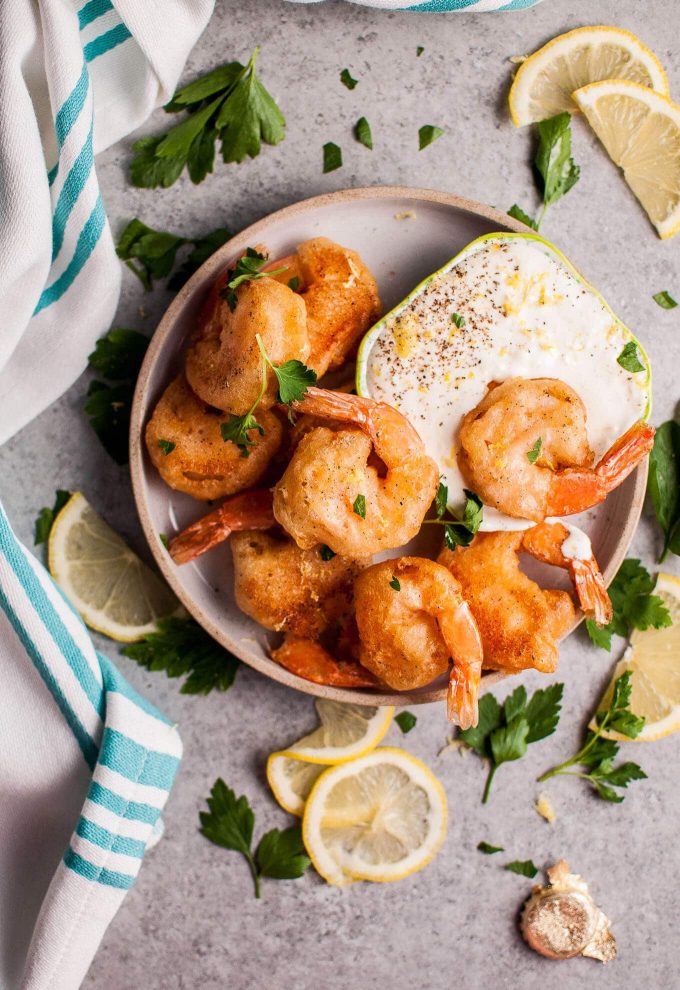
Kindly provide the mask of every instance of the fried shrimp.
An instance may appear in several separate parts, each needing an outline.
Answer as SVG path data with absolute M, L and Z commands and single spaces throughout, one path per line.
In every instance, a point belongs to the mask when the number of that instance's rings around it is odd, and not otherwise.
M 484 654 L 484 668 L 514 671 L 531 668 L 550 673 L 556 668 L 558 657 L 557 641 L 571 628 L 576 616 L 576 609 L 570 595 L 566 591 L 542 588 L 520 570 L 519 552 L 526 552 L 540 560 L 569 570 L 583 611 L 599 623 L 607 623 L 611 617 L 611 607 L 599 569 L 592 555 L 571 549 L 569 545 L 570 530 L 562 524 L 543 524 L 526 531 L 478 533 L 469 547 L 457 547 L 454 552 L 443 548 L 438 559 L 458 580 L 480 632 Z
M 478 712 L 477 700 L 482 668 L 482 642 L 474 619 L 463 597 L 460 584 L 444 566 L 424 558 L 404 557 L 379 563 L 364 570 L 355 581 L 355 608 L 360 640 L 359 658 L 362 664 L 391 687 L 400 690 L 409 690 L 424 686 L 446 671 L 453 660 L 448 689 L 448 717 L 465 729 L 477 724 Z
M 295 409 L 348 424 L 348 428 L 334 430 L 319 426 L 302 437 L 286 470 L 274 489 L 274 516 L 303 550 L 324 543 L 337 553 L 354 558 L 401 546 L 416 535 L 436 492 L 439 473 L 436 463 L 427 455 L 422 441 L 408 420 L 394 408 L 386 404 L 354 395 L 310 387 Z
M 307 327 L 311 349 L 307 363 L 321 376 L 327 371 L 341 366 L 359 340 L 381 315 L 381 304 L 375 279 L 356 252 L 341 246 L 324 237 L 318 237 L 301 243 L 294 254 L 271 263 L 272 267 L 285 267 L 286 271 L 275 277 L 287 284 L 293 279 L 297 280 L 297 288 L 305 305 L 307 316 Z
M 469 485 L 485 503 L 508 515 L 542 522 L 546 517 L 577 513 L 598 504 L 625 479 L 652 447 L 655 428 L 641 421 L 636 422 L 605 454 L 598 464 L 592 468 L 594 456 L 587 439 L 585 406 L 573 388 L 556 379 L 532 379 L 514 378 L 499 384 L 493 383 L 484 399 L 463 418 L 459 436 L 459 463 Z M 534 450 L 537 457 L 527 457 Z
M 288 537 L 274 533 L 244 532 L 233 535 L 230 541 L 234 565 L 234 586 L 236 603 L 241 610 L 266 628 L 295 636 L 315 640 L 331 627 L 339 627 L 351 613 L 354 577 L 370 562 L 370 558 L 353 559 L 336 555 L 329 559 L 320 547 L 302 550 Z
M 273 410 L 258 410 L 255 417 L 264 432 L 253 431 L 255 441 L 250 448 L 250 456 L 244 458 L 235 443 L 222 439 L 220 425 L 226 418 L 222 412 L 207 405 L 192 391 L 183 375 L 179 375 L 166 389 L 158 402 L 146 428 L 145 439 L 150 458 L 165 482 L 173 488 L 203 501 L 229 495 L 257 483 L 266 470 L 271 458 L 280 447 L 283 433 L 282 422 Z
M 319 684 L 345 688 L 367 688 L 380 686 L 378 680 L 355 659 L 335 657 L 318 642 L 307 639 L 291 638 L 286 639 L 280 647 L 272 651 L 271 658 L 289 671 L 306 680 Z
M 257 400 L 263 380 L 263 359 L 255 337 L 259 334 L 269 359 L 276 365 L 295 358 L 305 363 L 310 352 L 305 305 L 302 298 L 285 285 L 272 278 L 263 278 L 243 283 L 236 291 L 236 305 L 233 311 L 220 294 L 230 274 L 226 272 L 213 286 L 197 328 L 190 341 L 186 357 L 186 376 L 193 390 L 206 402 L 228 413 L 244 416 Z M 257 411 L 269 408 L 275 401 L 277 386 L 275 373 L 267 367 L 267 386 Z
M 272 499 L 270 490 L 256 490 L 241 493 L 227 500 L 215 510 L 188 527 L 170 541 L 169 552 L 175 563 L 179 565 L 190 562 L 211 548 L 227 539 L 233 532 L 247 530 L 268 530 L 276 525 L 272 510 Z

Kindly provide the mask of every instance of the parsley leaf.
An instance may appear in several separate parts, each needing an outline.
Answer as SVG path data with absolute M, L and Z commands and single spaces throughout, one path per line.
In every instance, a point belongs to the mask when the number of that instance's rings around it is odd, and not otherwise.
M 285 119 L 275 102 L 258 78 L 255 65 L 260 48 L 256 48 L 247 64 L 233 62 L 220 66 L 179 90 L 165 108 L 170 114 L 185 110 L 188 115 L 162 136 L 137 140 L 133 146 L 135 156 L 130 167 L 133 184 L 144 188 L 170 187 L 186 167 L 192 182 L 199 183 L 213 171 L 216 141 L 220 140 L 222 157 L 225 162 L 241 162 L 247 155 L 254 158 L 260 153 L 262 141 L 274 146 L 284 139 Z
M 397 577 L 393 576 L 392 580 L 389 582 L 389 586 L 396 591 L 401 591 L 401 585 Z
M 639 560 L 630 558 L 623 562 L 608 590 L 613 610 L 612 622 L 598 630 L 592 620 L 587 620 L 586 629 L 594 644 L 610 651 L 612 634 L 628 637 L 633 629 L 664 628 L 672 624 L 670 613 L 660 597 L 653 594 L 655 581 Z
M 327 142 L 323 147 L 323 174 L 329 173 L 338 169 L 342 166 L 343 162 L 341 149 L 335 142 Z
M 263 835 L 254 854 L 252 848 L 255 816 L 246 796 L 236 797 L 235 792 L 219 777 L 211 789 L 210 796 L 207 800 L 209 811 L 199 813 L 202 834 L 212 842 L 224 848 L 241 853 L 247 861 L 254 884 L 255 897 L 260 898 L 260 878 L 267 877 L 278 879 L 295 879 L 301 877 L 311 862 L 303 846 L 300 825 L 295 825 L 284 830 L 273 829 Z
M 373 142 L 371 129 L 367 118 L 362 116 L 355 124 L 354 133 L 357 140 L 369 150 L 373 150 Z
M 336 554 L 331 548 L 326 545 L 321 545 L 319 552 L 322 560 L 326 561 L 330 561 Z
M 69 500 L 71 496 L 71 492 L 66 490 L 57 490 L 55 496 L 53 508 L 45 507 L 41 509 L 35 521 L 34 541 L 34 545 L 38 545 L 46 542 L 49 536 L 54 520 L 59 512 Z
M 364 494 L 358 494 L 355 499 L 352 506 L 353 512 L 361 518 L 364 519 L 366 518 L 366 500 Z
M 652 297 L 657 304 L 662 308 L 667 309 L 677 308 L 678 304 L 672 296 L 665 290 L 663 290 L 653 295 Z
M 300 279 L 297 275 L 288 280 L 288 287 L 294 292 L 298 292 L 300 285 Z
M 633 373 L 645 370 L 645 365 L 640 361 L 636 341 L 628 341 L 617 358 L 617 363 L 627 371 Z
M 340 74 L 340 80 L 347 89 L 352 90 L 357 86 L 358 80 L 354 79 L 351 75 L 350 71 L 345 67 Z
M 155 230 L 149 227 L 137 218 L 133 218 L 127 225 L 120 235 L 116 248 L 116 253 L 141 281 L 147 291 L 151 291 L 153 280 L 167 277 L 173 269 L 179 249 L 190 241 L 179 235 Z
M 659 562 L 663 562 L 669 550 L 675 554 L 680 554 L 680 423 L 670 420 L 660 425 L 656 430 L 653 447 L 649 459 L 649 470 L 647 488 L 658 522 L 664 534 L 664 543 Z
M 437 126 L 429 124 L 420 127 L 418 132 L 419 136 L 419 150 L 423 150 L 444 134 L 444 130 Z
M 299 879 L 311 864 L 303 843 L 300 825 L 294 825 L 284 830 L 272 829 L 263 836 L 258 845 L 255 858 L 259 871 L 259 875 L 275 879 Z
M 535 865 L 532 860 L 521 861 L 517 860 L 504 865 L 505 869 L 512 872 L 526 877 L 532 879 L 537 875 L 538 869 Z
M 240 451 L 243 458 L 250 456 L 250 449 L 256 442 L 256 438 L 249 435 L 255 430 L 260 436 L 264 436 L 264 430 L 251 412 L 241 415 L 230 414 L 228 420 L 220 424 L 220 430 L 223 442 L 234 442 Z
M 296 358 L 277 366 L 269 363 L 275 373 L 278 383 L 278 402 L 289 405 L 303 398 L 309 386 L 314 385 L 317 379 L 317 373 Z
M 477 846 L 477 850 L 478 850 L 486 855 L 491 855 L 501 851 L 504 851 L 504 847 L 500 847 L 494 846 L 484 841 L 480 841 Z
M 426 49 L 422 46 L 417 46 L 416 51 L 417 58 L 421 56 L 425 50 Z
M 536 231 L 538 231 L 538 223 L 516 204 L 512 204 L 514 205 L 507 211 L 508 215 Z
M 448 492 L 448 486 L 440 480 L 435 498 L 435 506 L 437 518 L 440 519 L 444 516 L 447 510 Z
M 158 447 L 161 449 L 165 456 L 167 456 L 176 448 L 176 444 L 174 442 L 163 439 L 159 439 L 157 442 Z
M 221 246 L 231 238 L 231 232 L 226 228 L 217 228 L 203 236 L 189 239 L 194 246 L 179 269 L 172 275 L 167 284 L 168 289 L 176 291 L 184 285 L 188 280 L 215 252 Z
M 564 196 L 576 183 L 580 176 L 580 170 L 571 156 L 571 114 L 565 112 L 539 122 L 537 126 L 539 142 L 535 162 L 536 169 L 541 177 L 544 206 L 543 211 Z
M 465 318 L 456 312 L 454 312 L 451 317 L 451 320 L 455 325 L 459 330 L 464 326 L 466 322 Z
M 269 256 L 265 255 L 248 246 L 245 254 L 238 259 L 233 269 L 229 270 L 227 283 L 220 291 L 220 295 L 228 304 L 231 311 L 235 310 L 237 303 L 236 289 L 245 282 L 252 281 L 273 275 L 282 273 L 286 268 L 266 272 L 262 270 Z
M 618 794 L 614 788 L 626 788 L 631 781 L 645 779 L 646 775 L 636 763 L 626 762 L 614 767 L 614 761 L 618 754 L 619 743 L 602 737 L 604 731 L 613 731 L 630 738 L 636 738 L 643 729 L 645 720 L 629 710 L 632 688 L 630 671 L 625 671 L 615 681 L 608 707 L 595 715 L 596 729 L 587 731 L 583 746 L 574 756 L 543 774 L 538 780 L 543 781 L 560 774 L 576 776 L 589 781 L 600 798 L 615 803 L 620 803 L 625 795 Z M 570 770 L 575 766 L 582 766 L 587 772 Z
M 417 725 L 417 718 L 409 711 L 403 711 L 396 716 L 395 717 L 395 722 L 397 723 L 403 734 L 407 734 Z
M 459 732 L 459 739 L 489 761 L 489 768 L 482 799 L 483 804 L 487 802 L 495 773 L 504 762 L 511 762 L 523 757 L 529 745 L 553 733 L 559 720 L 563 688 L 562 683 L 556 683 L 545 689 L 539 689 L 528 701 L 525 687 L 520 686 L 507 697 L 501 708 L 493 695 L 486 693 L 479 699 L 479 719 L 476 727 Z
M 535 464 L 539 457 L 541 452 L 542 444 L 542 438 L 538 437 L 531 449 L 527 453 L 527 459 L 531 464 Z
M 223 692 L 229 689 L 233 684 L 240 661 L 214 640 L 191 618 L 170 617 L 158 621 L 158 630 L 148 634 L 139 641 L 128 645 L 122 650 L 123 654 L 151 672 L 164 670 L 170 678 L 189 675 L 179 691 L 184 694 L 207 694 L 214 689 Z
M 93 379 L 89 386 L 84 408 L 91 424 L 105 449 L 118 464 L 123 465 L 128 462 L 128 443 L 131 409 L 135 383 L 148 345 L 148 338 L 136 331 L 120 328 L 114 328 L 96 343 L 95 350 L 88 356 L 88 365 L 109 379 L 109 383 Z
M 483 504 L 480 498 L 474 492 L 464 489 L 466 500 L 462 519 L 445 523 L 445 544 L 451 551 L 458 546 L 467 546 L 471 543 L 479 528 L 483 519 Z

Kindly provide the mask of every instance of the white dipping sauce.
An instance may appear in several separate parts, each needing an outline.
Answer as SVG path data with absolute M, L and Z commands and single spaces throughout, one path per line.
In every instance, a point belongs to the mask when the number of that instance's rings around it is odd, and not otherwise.
M 574 388 L 586 406 L 588 439 L 597 459 L 646 411 L 648 403 L 648 372 L 629 373 L 616 362 L 631 335 L 593 290 L 580 281 L 551 248 L 537 240 L 501 236 L 475 244 L 456 264 L 435 276 L 409 300 L 387 316 L 366 341 L 361 386 L 363 393 L 396 406 L 415 425 L 449 488 L 449 508 L 458 515 L 464 506 L 466 483 L 457 465 L 457 436 L 462 416 L 482 401 L 489 383 L 515 377 L 560 379 Z M 482 530 L 524 528 L 533 524 L 506 516 L 485 506 Z M 466 321 L 459 329 L 452 319 L 454 313 Z
M 562 553 L 566 559 L 586 561 L 592 559 L 592 549 L 591 542 L 587 534 L 575 526 L 562 521 L 569 534 L 561 546 Z

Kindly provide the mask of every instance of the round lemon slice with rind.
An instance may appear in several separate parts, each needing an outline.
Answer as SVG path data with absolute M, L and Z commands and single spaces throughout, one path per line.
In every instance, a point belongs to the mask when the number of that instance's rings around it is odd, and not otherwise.
M 623 170 L 624 178 L 663 239 L 671 237 L 680 230 L 680 107 L 666 97 L 634 82 L 610 80 L 589 85 L 573 93 L 575 100 L 615 164 Z
M 604 26 L 591 26 L 579 28 L 556 37 L 526 59 L 518 70 L 509 93 L 510 112 L 515 126 L 521 126 L 542 120 L 566 111 L 574 113 L 578 108 L 571 96 L 574 91 L 591 83 L 612 79 L 629 80 L 663 94 L 668 94 L 668 83 L 665 71 L 655 54 L 633 34 L 620 28 Z
M 130 549 L 122 538 L 102 520 L 81 493 L 74 493 L 58 514 L 51 529 L 48 546 L 48 564 L 50 573 L 81 615 L 87 625 L 117 641 L 132 642 L 156 630 L 158 619 L 183 613 L 179 602 L 159 577 Z
M 266 770 L 267 780 L 277 802 L 288 813 L 301 817 L 303 813 L 306 800 L 314 784 L 320 775 L 326 769 L 326 765 L 306 762 L 289 757 L 283 752 L 275 752 L 270 755 L 267 761 Z
M 424 764 L 406 752 L 397 748 L 381 747 L 357 760 L 329 768 L 316 781 L 306 802 L 303 820 L 303 840 L 314 867 L 330 884 L 343 886 L 352 880 L 362 879 L 377 882 L 389 882 L 404 878 L 424 868 L 438 852 L 445 837 L 447 824 L 447 804 L 442 785 Z
M 636 715 L 645 717 L 645 724 L 641 733 L 633 740 L 614 732 L 603 732 L 604 737 L 624 741 L 645 742 L 657 740 L 680 730 L 680 578 L 663 573 L 658 576 L 654 594 L 662 598 L 671 615 L 672 625 L 662 629 L 636 630 L 631 637 L 630 645 L 621 661 L 617 664 L 611 681 L 598 708 L 606 709 L 611 699 L 614 681 L 626 671 L 631 671 L 631 695 L 630 708 Z
M 392 721 L 394 710 L 393 706 L 376 708 L 336 702 L 319 698 L 315 703 L 321 724 L 312 732 L 285 749 L 284 755 L 303 762 L 328 765 L 343 763 L 368 753 L 383 739 Z

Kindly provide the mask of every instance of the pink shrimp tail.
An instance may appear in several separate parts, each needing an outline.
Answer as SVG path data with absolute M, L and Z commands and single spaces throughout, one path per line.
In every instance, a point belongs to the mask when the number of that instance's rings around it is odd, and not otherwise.
M 170 554 L 174 562 L 179 565 L 190 562 L 213 547 L 225 541 L 232 532 L 239 530 L 267 530 L 277 525 L 272 510 L 272 493 L 267 489 L 244 492 L 226 500 L 220 507 L 188 527 L 171 540 L 169 547 Z
M 476 726 L 478 721 L 478 697 L 483 661 L 483 649 L 478 627 L 466 602 L 462 601 L 451 613 L 439 618 L 439 626 L 453 660 L 447 694 L 447 715 L 449 720 L 464 729 Z
M 469 670 L 465 670 L 455 663 L 451 671 L 447 695 L 447 716 L 449 721 L 460 726 L 461 730 L 477 726 L 478 721 L 478 695 L 480 678 L 470 678 Z
M 594 469 L 570 468 L 557 471 L 553 474 L 546 507 L 546 515 L 569 515 L 583 511 L 602 502 L 611 491 L 618 487 L 652 449 L 655 431 L 654 427 L 640 419 L 621 437 L 609 449 Z
M 593 558 L 587 561 L 576 559 L 569 559 L 569 571 L 580 606 L 587 618 L 591 619 L 599 626 L 609 625 L 613 616 L 613 608 L 605 585 L 603 576 Z

